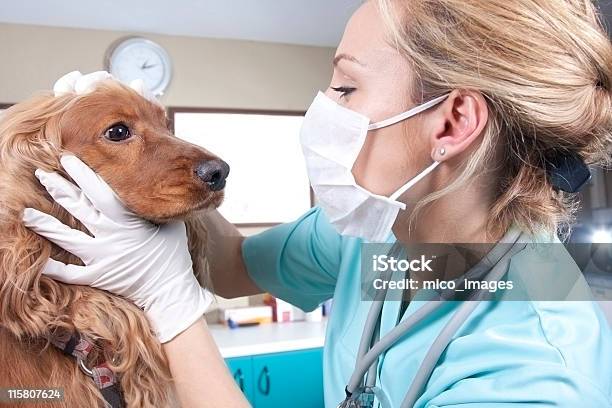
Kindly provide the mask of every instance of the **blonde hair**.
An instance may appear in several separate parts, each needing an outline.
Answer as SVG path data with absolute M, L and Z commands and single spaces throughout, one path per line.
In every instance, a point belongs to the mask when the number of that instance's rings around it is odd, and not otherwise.
M 417 104 L 456 89 L 477 90 L 485 97 L 489 110 L 489 120 L 482 136 L 482 142 L 464 164 L 461 173 L 449 186 L 426 197 L 417 205 L 415 214 L 426 205 L 463 186 L 480 173 L 484 167 L 493 171 L 498 181 L 487 227 L 488 234 L 501 235 L 513 222 L 528 232 L 567 233 L 577 207 L 576 195 L 554 190 L 546 174 L 547 155 L 552 151 L 577 153 L 589 165 L 609 166 L 612 140 L 612 47 L 593 2 L 587 0 L 377 0 L 393 43 L 411 64 L 415 77 L 412 97 Z

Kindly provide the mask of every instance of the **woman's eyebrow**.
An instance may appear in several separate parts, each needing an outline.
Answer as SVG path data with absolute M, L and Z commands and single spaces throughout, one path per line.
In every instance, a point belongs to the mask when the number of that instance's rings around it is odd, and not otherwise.
M 362 66 L 365 67 L 366 65 L 358 60 L 358 59 L 351 55 L 343 53 L 341 53 L 336 56 L 333 61 L 333 66 L 337 66 L 340 61 L 343 60 L 347 60 Z

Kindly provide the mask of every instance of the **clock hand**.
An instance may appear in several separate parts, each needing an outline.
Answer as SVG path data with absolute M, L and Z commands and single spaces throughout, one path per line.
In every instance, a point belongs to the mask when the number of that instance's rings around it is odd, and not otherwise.
M 155 67 L 156 65 L 157 64 L 153 64 L 151 65 L 143 65 L 142 68 L 143 70 Z

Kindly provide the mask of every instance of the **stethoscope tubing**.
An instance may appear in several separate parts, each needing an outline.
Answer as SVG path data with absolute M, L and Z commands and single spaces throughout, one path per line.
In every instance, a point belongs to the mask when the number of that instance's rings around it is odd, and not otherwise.
M 484 300 L 492 294 L 485 290 L 479 290 L 471 301 L 464 302 L 440 332 L 432 344 L 422 362 L 400 407 L 401 408 L 412 408 L 418 399 L 422 394 L 424 388 L 438 362 L 440 357 L 445 350 L 455 334 L 480 304 Z M 526 246 L 526 244 L 513 247 L 497 262 L 485 279 L 487 282 L 499 281 L 508 271 L 510 260 L 515 254 L 523 250 Z
M 354 371 L 346 387 L 347 394 L 352 395 L 363 383 L 366 372 L 368 372 L 368 380 L 366 386 L 371 386 L 375 385 L 376 368 L 375 362 L 379 360 L 380 355 L 384 353 L 413 327 L 448 301 L 446 294 L 441 295 L 442 299 L 432 300 L 428 302 L 387 333 L 383 338 L 372 345 L 374 332 L 380 321 L 381 312 L 386 296 L 386 290 L 379 292 L 371 306 L 367 317 L 358 350 L 358 354 Z M 434 369 L 441 355 L 447 347 L 454 335 L 475 310 L 483 299 L 490 294 L 485 290 L 477 291 L 470 301 L 464 302 L 439 333 L 426 354 L 402 403 L 401 408 L 408 408 L 412 407 L 421 394 Z M 525 248 L 526 244 L 517 246 L 521 233 L 519 231 L 507 240 L 514 245 L 499 257 L 485 277 L 486 281 L 498 281 L 507 273 L 511 257 Z M 475 268 L 481 268 L 487 263 L 482 261 Z
M 347 386 L 347 391 L 351 393 L 355 391 L 361 384 L 363 377 L 372 364 L 377 360 L 379 356 L 387 350 L 413 327 L 429 315 L 446 303 L 446 299 L 441 301 L 431 301 L 427 303 L 408 317 L 394 328 L 378 342 L 363 356 L 361 361 L 357 365 L 358 370 L 354 372 Z

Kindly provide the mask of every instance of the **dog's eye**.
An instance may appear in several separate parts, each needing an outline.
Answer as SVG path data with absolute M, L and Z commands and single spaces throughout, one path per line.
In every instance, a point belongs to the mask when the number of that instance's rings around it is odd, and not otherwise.
M 112 126 L 105 132 L 104 137 L 111 141 L 117 142 L 125 140 L 131 137 L 131 134 L 129 129 L 126 125 L 122 124 L 116 124 Z

